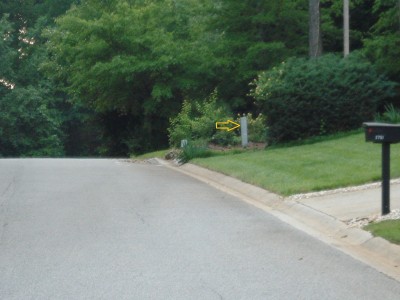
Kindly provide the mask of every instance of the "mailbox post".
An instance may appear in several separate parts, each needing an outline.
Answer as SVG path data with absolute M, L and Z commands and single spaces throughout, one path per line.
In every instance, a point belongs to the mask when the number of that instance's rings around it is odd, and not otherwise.
M 389 124 L 383 123 L 369 122 L 364 124 L 366 141 L 369 142 L 378 143 L 382 144 L 382 215 L 390 214 L 390 146 L 392 143 L 396 143 L 400 142 L 400 124 Z

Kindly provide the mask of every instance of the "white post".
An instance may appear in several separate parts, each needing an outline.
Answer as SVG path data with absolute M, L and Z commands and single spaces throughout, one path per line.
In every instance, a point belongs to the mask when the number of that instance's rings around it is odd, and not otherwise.
M 183 148 L 187 146 L 188 142 L 188 140 L 187 139 L 183 139 L 182 141 L 181 139 L 181 148 Z
M 241 135 L 242 143 L 242 147 L 246 147 L 248 144 L 248 136 L 247 121 L 247 117 L 243 116 L 245 117 L 241 117 L 240 121 Z
M 349 54 L 350 50 L 349 31 L 349 0 L 344 0 L 343 5 L 343 26 L 344 36 L 343 34 L 344 40 L 344 57 L 345 57 Z

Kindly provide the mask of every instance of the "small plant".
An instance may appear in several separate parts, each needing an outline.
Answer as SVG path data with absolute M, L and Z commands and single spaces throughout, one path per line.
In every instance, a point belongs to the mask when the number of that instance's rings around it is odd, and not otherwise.
M 393 104 L 390 104 L 385 106 L 385 111 L 382 115 L 378 115 L 376 118 L 377 121 L 386 122 L 395 124 L 400 123 L 400 110 L 395 108 Z
M 206 144 L 199 142 L 190 142 L 185 146 L 184 146 L 178 156 L 178 159 L 180 163 L 186 163 L 191 160 L 195 158 L 209 157 L 212 156 L 212 152 L 208 149 Z

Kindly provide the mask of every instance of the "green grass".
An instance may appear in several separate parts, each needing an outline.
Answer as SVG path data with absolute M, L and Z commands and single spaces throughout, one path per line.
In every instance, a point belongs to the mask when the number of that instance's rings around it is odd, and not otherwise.
M 170 149 L 166 149 L 164 150 L 160 150 L 147 153 L 139 155 L 131 155 L 132 160 L 133 159 L 140 159 L 159 158 L 165 158 L 166 153 L 167 154 Z M 231 149 L 224 151 L 208 150 L 209 154 L 209 156 L 230 155 L 235 154 L 248 152 L 250 150 L 240 149 Z
M 388 221 L 384 221 L 377 223 L 370 224 L 363 228 L 371 232 L 374 236 L 378 236 L 383 238 L 393 243 L 400 244 L 400 220 L 386 220 Z
M 341 135 L 320 141 L 316 140 L 310 143 L 303 145 L 276 147 L 270 149 L 257 151 L 248 151 L 243 153 L 231 155 L 222 155 L 206 158 L 197 158 L 191 161 L 196 164 L 240 179 L 244 181 L 283 195 L 288 195 L 354 185 L 380 180 L 381 176 L 381 145 L 365 142 L 364 133 L 359 132 L 346 135 Z M 396 144 L 391 146 L 391 169 L 391 177 L 400 177 L 400 146 Z
M 167 149 L 163 150 L 160 150 L 143 154 L 141 155 L 135 156 L 131 156 L 132 159 L 141 159 L 158 158 L 164 158 L 166 154 L 169 150 Z

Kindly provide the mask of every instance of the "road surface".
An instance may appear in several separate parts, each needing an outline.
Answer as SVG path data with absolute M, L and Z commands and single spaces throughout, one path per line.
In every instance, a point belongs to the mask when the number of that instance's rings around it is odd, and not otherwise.
M 267 213 L 196 180 L 162 166 L 130 163 L 122 160 L 74 159 L 1 159 L 0 164 L 0 299 L 319 299 L 400 299 L 400 284 L 366 265 L 282 222 Z

